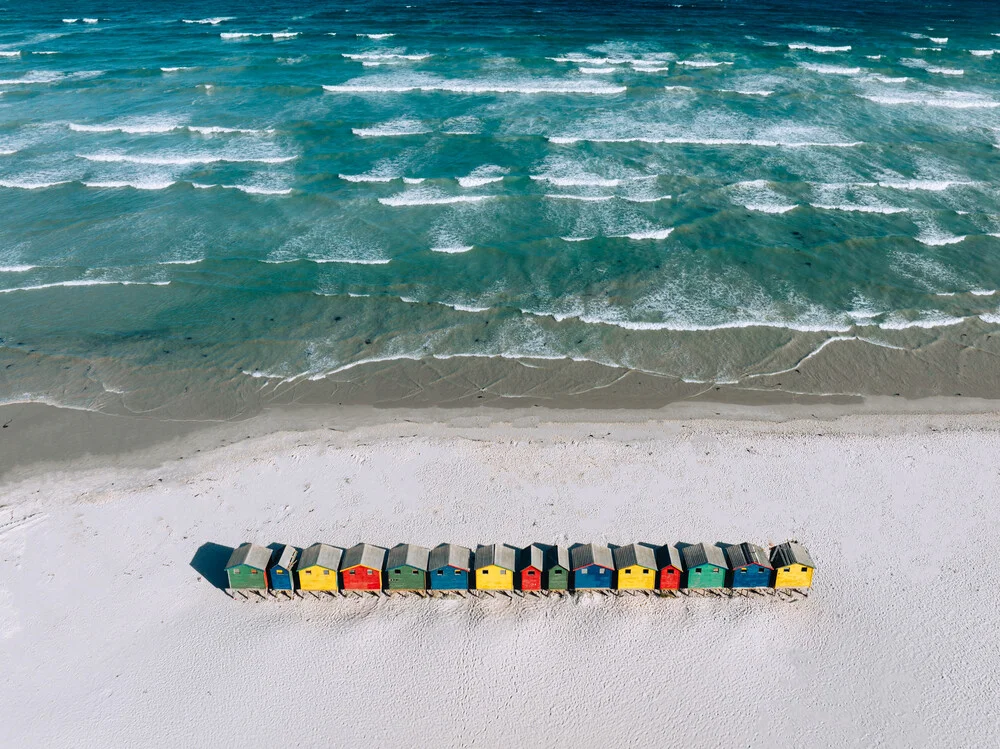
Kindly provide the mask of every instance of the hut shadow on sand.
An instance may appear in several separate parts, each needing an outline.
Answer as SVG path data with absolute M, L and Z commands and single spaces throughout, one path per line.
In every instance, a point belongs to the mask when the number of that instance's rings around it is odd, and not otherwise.
M 199 547 L 189 565 L 209 583 L 218 589 L 224 590 L 229 587 L 225 567 L 234 549 L 230 547 L 210 542 Z

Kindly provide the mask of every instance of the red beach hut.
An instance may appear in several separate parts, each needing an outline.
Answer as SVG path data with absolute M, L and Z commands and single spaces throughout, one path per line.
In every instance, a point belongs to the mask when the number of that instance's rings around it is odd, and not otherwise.
M 537 545 L 533 544 L 521 550 L 518 568 L 518 579 L 521 591 L 537 591 L 542 589 L 542 577 L 544 565 L 544 550 Z
M 657 559 L 659 586 L 660 590 L 672 590 L 681 588 L 682 570 L 682 563 L 680 554 L 676 546 L 665 545 L 658 548 L 656 553 Z
M 363 543 L 359 543 L 345 552 L 341 566 L 343 583 L 341 587 L 345 590 L 379 591 L 382 587 L 382 573 L 387 552 L 385 548 Z

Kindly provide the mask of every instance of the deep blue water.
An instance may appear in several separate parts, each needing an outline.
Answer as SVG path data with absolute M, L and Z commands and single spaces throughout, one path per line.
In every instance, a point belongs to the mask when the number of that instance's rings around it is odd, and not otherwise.
M 581 359 L 704 382 L 728 382 L 795 363 L 834 339 L 916 350 L 950 336 L 992 334 L 1000 322 L 1000 3 L 756 2 L 490 3 L 410 1 L 406 3 L 199 3 L 10 4 L 0 12 L 0 368 L 0 400 L 43 399 L 91 408 L 110 395 L 153 409 L 186 391 L 247 393 L 275 380 L 349 372 L 361 361 L 454 356 Z

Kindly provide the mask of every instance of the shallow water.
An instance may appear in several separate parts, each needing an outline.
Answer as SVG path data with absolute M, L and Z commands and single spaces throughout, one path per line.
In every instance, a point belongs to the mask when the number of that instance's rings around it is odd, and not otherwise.
M 570 3 L 279 3 L 251 12 L 246 5 L 104 4 L 96 10 L 9 7 L 0 22 L 0 400 L 41 399 L 68 405 L 190 415 L 192 402 L 216 415 L 238 414 L 283 383 L 372 376 L 367 363 L 464 358 L 583 360 L 703 384 L 749 384 L 845 348 L 829 371 L 795 392 L 861 394 L 905 389 L 913 373 L 867 375 L 882 351 L 898 367 L 935 370 L 919 393 L 952 394 L 960 374 L 991 369 L 1000 311 L 1000 12 L 994 3 L 857 3 L 826 10 L 804 2 L 625 3 L 593 10 Z M 553 377 L 547 395 L 563 395 L 566 381 Z

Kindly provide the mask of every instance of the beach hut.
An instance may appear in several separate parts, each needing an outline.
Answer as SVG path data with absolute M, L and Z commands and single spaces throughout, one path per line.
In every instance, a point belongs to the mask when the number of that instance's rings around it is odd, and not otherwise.
M 298 562 L 298 586 L 301 591 L 335 591 L 339 590 L 338 579 L 338 572 L 343 555 L 343 549 L 321 543 L 315 543 L 303 551 Z
M 692 589 L 708 589 L 725 587 L 725 581 L 727 570 L 727 563 L 722 550 L 714 545 L 703 543 L 685 546 L 680 550 L 686 576 L 686 587 Z
M 542 583 L 544 568 L 544 550 L 536 544 L 532 544 L 520 551 L 518 565 L 518 583 L 522 591 L 537 591 L 542 589 Z
M 423 591 L 427 586 L 427 579 L 428 563 L 430 551 L 425 547 L 412 544 L 398 544 L 389 551 L 387 561 L 387 590 Z
M 459 545 L 443 543 L 431 550 L 428 561 L 429 571 L 429 589 L 434 590 L 450 591 L 455 590 L 466 591 L 469 587 L 469 574 L 471 567 L 472 552 L 469 548 Z
M 512 547 L 502 544 L 478 545 L 475 555 L 475 577 L 477 590 L 513 590 L 516 568 L 516 550 Z
M 267 590 L 266 570 L 271 556 L 271 551 L 267 548 L 248 542 L 240 545 L 232 553 L 225 568 L 228 578 L 230 589 L 243 590 Z
M 270 589 L 276 591 L 291 591 L 295 590 L 294 571 L 298 556 L 298 550 L 290 545 L 284 545 L 275 551 L 274 560 L 268 571 Z
M 385 548 L 365 543 L 359 543 L 347 550 L 344 554 L 341 569 L 343 590 L 368 591 L 377 591 L 382 589 L 382 573 L 387 553 Z
M 681 588 L 683 565 L 680 553 L 676 547 L 671 545 L 665 545 L 657 548 L 657 562 L 659 570 L 659 589 L 664 590 L 675 590 Z
M 569 589 L 571 566 L 569 551 L 565 546 L 554 545 L 548 548 L 545 560 L 545 588 L 549 590 L 565 591 Z
M 763 548 L 755 544 L 746 542 L 744 543 L 726 546 L 725 553 L 730 571 L 730 588 L 757 588 L 770 587 L 773 573 L 773 569 L 767 551 Z
M 614 560 L 610 549 L 607 545 L 591 543 L 574 547 L 570 552 L 573 582 L 574 589 L 608 589 L 612 587 L 614 567 Z
M 775 571 L 774 588 L 806 588 L 811 587 L 815 566 L 807 550 L 799 543 L 795 541 L 790 541 L 778 545 L 771 549 L 770 559 Z
M 651 590 L 655 588 L 657 573 L 657 564 L 654 549 L 648 546 L 634 543 L 614 549 L 613 556 L 616 569 L 617 588 L 621 590 Z

